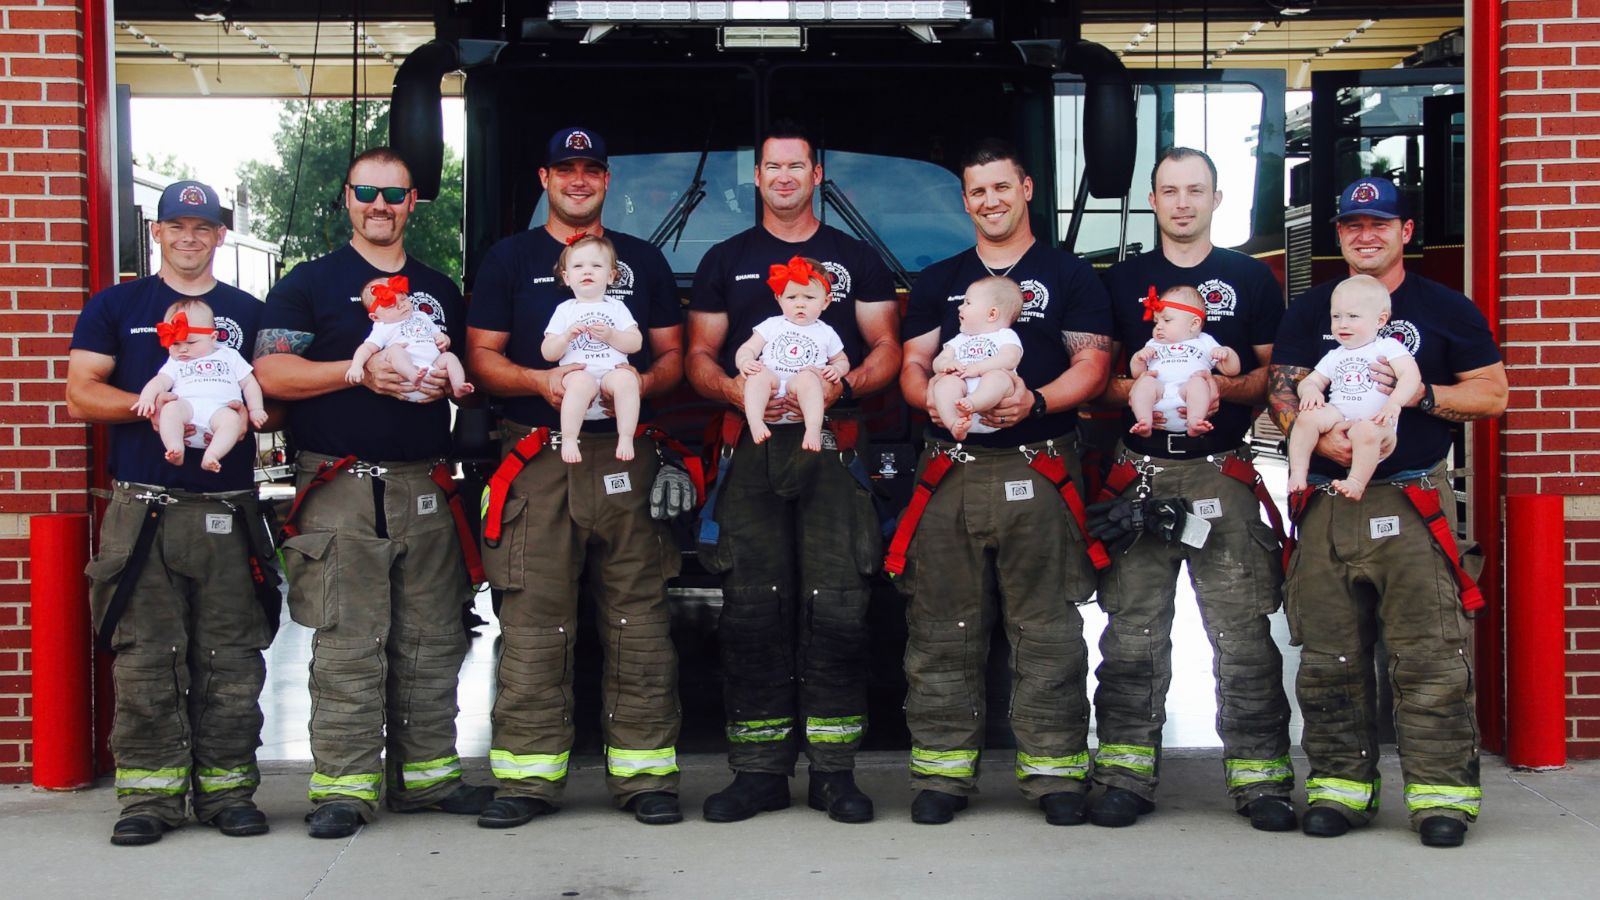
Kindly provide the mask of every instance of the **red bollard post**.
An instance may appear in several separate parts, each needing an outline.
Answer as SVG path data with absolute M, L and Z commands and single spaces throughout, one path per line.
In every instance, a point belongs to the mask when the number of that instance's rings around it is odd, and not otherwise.
M 1563 497 L 1553 495 L 1508 495 L 1506 520 L 1507 550 L 1506 558 L 1507 762 L 1516 767 L 1551 768 L 1566 765 L 1565 666 L 1565 546 Z
M 85 513 L 31 516 L 30 534 L 33 784 L 44 789 L 77 789 L 92 783 L 91 664 L 92 637 L 85 570 L 89 556 L 89 518 Z

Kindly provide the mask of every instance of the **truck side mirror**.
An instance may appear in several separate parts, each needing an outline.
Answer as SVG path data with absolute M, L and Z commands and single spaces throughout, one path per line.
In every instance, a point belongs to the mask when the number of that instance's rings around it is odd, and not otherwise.
M 435 200 L 439 194 L 443 165 L 442 76 L 460 67 L 458 52 L 453 44 L 434 41 L 420 47 L 409 55 L 396 73 L 392 92 L 389 142 L 410 170 L 419 200 Z
M 1125 198 L 1131 185 L 1137 143 L 1136 102 L 1134 90 L 1125 67 L 1112 51 L 1096 42 L 1080 41 L 1070 47 L 1057 40 L 1019 40 L 1013 42 L 1026 64 L 1079 74 L 1085 81 L 1085 95 L 1082 138 L 1085 157 L 1085 173 L 1090 193 L 1097 199 Z

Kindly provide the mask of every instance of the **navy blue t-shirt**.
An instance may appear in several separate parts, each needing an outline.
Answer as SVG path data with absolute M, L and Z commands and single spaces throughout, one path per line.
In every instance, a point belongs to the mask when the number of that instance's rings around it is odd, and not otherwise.
M 75 326 L 71 347 L 117 358 L 109 383 L 113 386 L 137 394 L 169 359 L 169 351 L 161 346 L 154 326 L 163 321 L 166 308 L 180 299 L 202 299 L 214 310 L 218 345 L 230 347 L 248 359 L 255 341 L 263 305 L 248 293 L 219 282 L 204 296 L 190 297 L 174 290 L 155 275 L 109 287 L 89 298 Z M 113 479 L 159 485 L 192 492 L 217 492 L 250 489 L 254 484 L 254 439 L 247 435 L 223 460 L 219 474 L 201 470 L 202 449 L 187 448 L 183 466 L 167 464 L 161 439 L 147 421 L 108 425 L 110 440 L 108 467 Z
M 730 378 L 738 374 L 734 358 L 739 347 L 749 339 L 756 324 L 783 313 L 767 281 L 771 264 L 786 264 L 794 255 L 818 260 L 833 278 L 831 300 L 819 318 L 838 333 L 851 367 L 859 366 L 868 352 L 857 321 L 856 303 L 893 302 L 896 298 L 892 277 L 881 259 L 868 245 L 824 224 L 808 240 L 792 243 L 775 237 L 762 226 L 756 226 L 715 245 L 706 253 L 695 275 L 691 311 L 727 314 L 729 328 L 718 358 Z
M 1456 383 L 1456 374 L 1493 365 L 1503 359 L 1483 316 L 1467 296 L 1414 273 L 1407 273 L 1398 288 L 1391 293 L 1391 318 L 1378 335 L 1398 339 L 1417 361 L 1424 384 L 1447 385 Z M 1310 289 L 1290 303 L 1273 346 L 1272 364 L 1312 369 L 1327 352 L 1338 346 L 1331 334 L 1331 295 L 1338 281 L 1329 281 Z M 1395 451 L 1378 465 L 1375 476 L 1382 479 L 1404 471 L 1428 469 L 1447 456 L 1452 440 L 1452 424 L 1411 406 L 1402 410 L 1397 430 Z M 1311 472 L 1341 478 L 1347 471 L 1327 459 L 1313 454 Z
M 1008 274 L 1021 287 L 1025 306 L 1013 326 L 1023 345 L 1023 356 L 1016 372 L 1030 389 L 1037 389 L 1056 380 L 1068 369 L 1071 360 L 1062 335 L 1072 332 L 1110 336 L 1112 323 L 1106 291 L 1090 265 L 1071 254 L 1035 241 Z M 923 269 L 912 291 L 901 330 L 902 340 L 911 340 L 937 329 L 941 346 L 959 333 L 958 309 L 970 284 L 991 274 L 972 248 Z M 1076 427 L 1076 409 L 1065 409 L 1040 417 L 1030 416 L 1017 425 L 986 434 L 970 433 L 964 442 L 980 446 L 1002 447 L 1042 441 L 1073 433 Z M 929 434 L 942 441 L 954 440 L 947 430 L 929 424 Z
M 303 357 L 314 362 L 349 361 L 374 326 L 361 300 L 361 289 L 372 279 L 400 273 L 408 278 L 413 308 L 430 316 L 451 340 L 450 350 L 459 356 L 464 348 L 464 311 L 460 291 L 451 279 L 409 255 L 399 273 L 383 272 L 369 263 L 349 244 L 325 256 L 299 264 L 269 292 L 260 328 L 308 332 L 314 336 Z M 408 462 L 446 457 L 450 448 L 450 412 L 448 402 L 416 403 L 375 393 L 362 385 L 354 385 L 289 404 L 289 426 L 298 449 L 339 457 L 352 454 L 366 461 Z
M 1187 268 L 1174 265 L 1158 248 L 1113 266 L 1102 275 L 1112 306 L 1115 331 L 1113 337 L 1129 359 L 1151 339 L 1152 322 L 1144 319 L 1144 302 L 1152 285 L 1159 294 L 1174 286 L 1194 286 L 1205 300 L 1206 318 L 1203 330 L 1221 345 L 1234 349 L 1240 357 L 1242 375 L 1260 367 L 1253 347 L 1272 344 L 1284 312 L 1283 291 L 1267 265 L 1245 254 L 1223 248 L 1214 248 L 1200 264 Z M 1225 401 L 1209 420 L 1219 441 L 1242 442 L 1252 423 L 1251 406 Z M 1155 453 L 1162 444 L 1159 433 L 1146 448 L 1140 437 L 1125 433 L 1124 439 L 1134 451 Z M 1124 429 L 1134 424 L 1131 409 L 1124 415 Z M 1118 374 L 1131 372 L 1123 361 Z
M 504 353 L 513 364 L 534 369 L 551 369 L 558 364 L 544 359 L 541 348 L 553 310 L 573 295 L 554 270 L 565 244 L 540 227 L 503 238 L 488 251 L 475 278 L 467 319 L 469 327 L 510 334 Z M 648 331 L 682 324 L 682 309 L 673 273 L 663 254 L 648 242 L 608 229 L 604 233 L 617 250 L 619 277 L 607 290 L 607 297 L 623 302 L 638 322 L 645 339 L 641 351 L 629 356 L 629 363 L 644 373 L 654 360 Z M 559 411 L 538 395 L 502 398 L 503 412 L 511 420 L 530 427 L 559 427 Z M 584 432 L 616 433 L 615 419 L 585 420 Z M 641 408 L 640 421 L 649 421 L 651 414 L 648 404 Z

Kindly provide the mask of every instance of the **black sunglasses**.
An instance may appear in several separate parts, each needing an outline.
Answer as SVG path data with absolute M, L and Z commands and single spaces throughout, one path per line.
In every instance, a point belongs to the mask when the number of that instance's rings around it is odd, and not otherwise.
M 374 202 L 380 194 L 387 204 L 400 204 L 404 201 L 412 189 L 404 187 L 378 187 L 370 185 L 349 185 L 357 201 L 364 203 Z

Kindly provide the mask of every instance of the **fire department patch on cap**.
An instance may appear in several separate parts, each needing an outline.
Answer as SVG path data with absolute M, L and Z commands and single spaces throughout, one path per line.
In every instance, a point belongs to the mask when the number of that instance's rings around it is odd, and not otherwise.
M 1378 195 L 1378 189 L 1370 182 L 1361 182 L 1352 190 L 1351 198 L 1357 202 L 1365 204 L 1370 203 L 1377 199 Z
M 178 197 L 179 202 L 186 205 L 203 206 L 207 201 L 204 191 L 197 186 L 192 184 L 184 186 Z
M 566 149 L 579 150 L 586 150 L 592 148 L 592 141 L 584 131 L 574 130 L 567 137 L 565 143 Z

